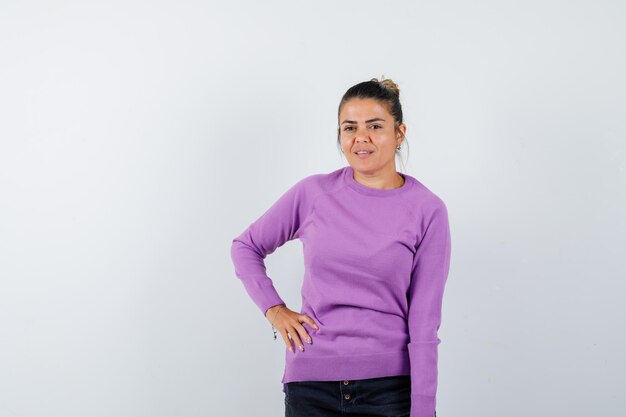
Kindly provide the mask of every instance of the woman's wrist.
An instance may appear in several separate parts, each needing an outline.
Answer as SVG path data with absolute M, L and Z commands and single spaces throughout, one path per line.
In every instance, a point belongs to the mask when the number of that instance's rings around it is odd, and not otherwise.
M 276 309 L 283 307 L 285 307 L 285 304 L 279 304 L 274 306 L 273 306 L 267 309 L 265 316 L 269 318 L 271 313 L 275 312 Z

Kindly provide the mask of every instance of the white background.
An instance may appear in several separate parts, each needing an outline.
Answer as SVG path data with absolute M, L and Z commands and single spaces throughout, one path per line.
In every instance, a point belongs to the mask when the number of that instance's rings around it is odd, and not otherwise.
M 235 2 L 185 1 L 2 1 L 0 8 L 0 417 L 61 417 L 283 416 L 283 341 L 273 341 L 271 327 L 236 278 L 229 254 L 231 241 L 300 178 L 347 165 L 336 146 L 337 105 L 347 87 L 383 75 L 399 83 L 410 151 L 397 168 L 418 178 L 445 201 L 449 209 L 453 246 L 440 335 L 438 417 L 496 417 L 625 415 L 626 370 L 624 326 L 626 262 L 626 5 L 620 1 L 327 1 Z M 278 291 L 293 309 L 299 309 L 303 268 L 300 242 L 288 243 L 265 261 Z

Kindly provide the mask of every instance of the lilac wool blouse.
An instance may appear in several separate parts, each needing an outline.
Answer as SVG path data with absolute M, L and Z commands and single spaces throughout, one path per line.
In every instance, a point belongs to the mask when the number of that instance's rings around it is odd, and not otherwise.
M 289 240 L 298 239 L 302 242 L 305 270 L 301 292 L 302 302 L 300 313 L 310 316 L 320 327 L 316 330 L 304 322 L 313 344 L 305 344 L 305 350 L 290 352 L 285 346 L 285 366 L 282 382 L 344 380 L 406 375 L 411 377 L 411 417 L 433 417 L 435 408 L 438 374 L 438 332 L 441 322 L 442 301 L 450 263 L 451 241 L 447 210 L 443 201 L 414 177 L 401 173 L 405 180 L 401 187 L 387 190 L 371 188 L 355 181 L 353 167 L 347 166 L 331 172 L 307 176 L 294 184 L 264 213 L 232 241 L 231 254 L 236 276 L 241 280 L 249 296 L 264 315 L 271 306 L 286 304 L 277 292 L 265 269 L 264 258 Z

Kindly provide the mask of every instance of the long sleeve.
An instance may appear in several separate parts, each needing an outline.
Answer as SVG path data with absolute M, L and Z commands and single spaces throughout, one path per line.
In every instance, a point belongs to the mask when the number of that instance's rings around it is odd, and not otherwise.
M 432 214 L 415 253 L 411 275 L 411 282 L 408 293 L 409 300 L 408 323 L 410 339 L 408 346 L 411 370 L 411 417 L 435 417 L 436 396 L 438 377 L 438 346 L 440 342 L 438 332 L 441 322 L 442 301 L 450 263 L 451 242 L 447 209 L 443 201 L 437 199 L 438 203 Z
M 307 183 L 306 178 L 299 181 L 280 197 L 270 208 L 251 224 L 237 237 L 232 240 L 231 255 L 236 275 L 242 282 L 248 294 L 264 315 L 270 307 L 285 303 L 276 290 L 271 279 L 267 274 L 264 260 L 266 256 L 272 253 L 286 242 L 297 237 L 298 232 L 308 209 L 308 199 L 305 187 Z

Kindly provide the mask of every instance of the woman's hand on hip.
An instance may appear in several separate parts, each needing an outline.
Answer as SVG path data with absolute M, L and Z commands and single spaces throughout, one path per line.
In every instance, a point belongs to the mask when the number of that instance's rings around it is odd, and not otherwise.
M 305 340 L 308 344 L 312 343 L 312 339 L 306 329 L 301 323 L 306 323 L 315 329 L 319 329 L 316 323 L 307 315 L 296 312 L 281 304 L 270 308 L 266 312 L 266 317 L 271 324 L 273 321 L 273 327 L 280 332 L 289 350 L 294 352 L 291 340 L 299 347 L 301 351 L 304 351 L 304 346 L 301 340 Z

